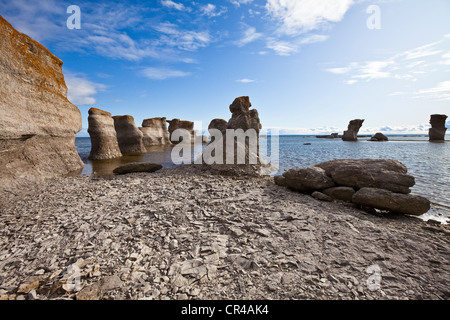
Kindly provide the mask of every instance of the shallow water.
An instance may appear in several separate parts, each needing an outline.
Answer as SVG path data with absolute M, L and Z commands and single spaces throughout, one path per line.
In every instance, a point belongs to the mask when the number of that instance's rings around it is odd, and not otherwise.
M 340 139 L 319 139 L 314 136 L 280 136 L 279 143 L 279 159 L 280 173 L 293 167 L 301 167 L 312 166 L 318 163 L 335 159 L 360 159 L 364 158 L 385 159 L 394 159 L 403 163 L 408 169 L 408 173 L 416 177 L 416 186 L 412 189 L 412 193 L 427 197 L 432 203 L 432 209 L 426 214 L 421 217 L 426 219 L 430 218 L 444 222 L 450 219 L 450 161 L 450 143 L 429 143 L 426 136 L 389 136 L 390 142 L 371 142 L 364 138 L 357 142 L 345 142 Z M 92 161 L 88 160 L 91 145 L 89 138 L 77 138 L 76 143 L 79 153 L 85 164 L 82 175 L 110 175 L 115 167 L 125 163 L 134 162 L 150 162 L 162 164 L 165 168 L 175 166 L 171 160 L 172 146 L 159 146 L 150 148 L 147 154 L 135 156 L 127 156 L 113 160 L 99 161 Z M 199 154 L 202 150 L 198 147 L 193 154 Z M 261 138 L 261 143 L 267 143 L 267 138 Z M 312 145 L 303 145 L 308 142 Z

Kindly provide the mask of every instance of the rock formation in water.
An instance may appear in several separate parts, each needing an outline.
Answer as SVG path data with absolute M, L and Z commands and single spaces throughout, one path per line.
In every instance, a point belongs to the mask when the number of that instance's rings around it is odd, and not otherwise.
M 447 131 L 446 124 L 447 115 L 443 115 L 435 114 L 436 115 L 431 115 L 430 123 L 432 127 L 432 128 L 429 129 L 429 140 L 432 141 L 444 141 L 446 132 Z
M 118 158 L 122 156 L 119 146 L 113 118 L 112 118 L 110 113 L 96 108 L 91 108 L 89 111 L 89 115 L 88 119 L 89 125 L 88 132 L 90 136 L 92 145 L 89 159 L 94 160 L 102 160 Z
M 143 133 L 138 129 L 132 116 L 127 115 L 123 116 L 113 116 L 114 124 L 117 136 L 119 147 L 122 154 L 146 153 L 146 149 L 143 142 Z
M 191 139 L 191 143 L 194 143 L 195 135 L 194 126 L 194 122 L 177 119 L 172 119 L 174 120 L 166 120 L 169 124 L 169 128 L 168 129 L 170 136 L 170 141 L 175 144 L 177 144 L 181 142 L 180 140 L 173 138 L 172 139 L 173 132 L 177 130 L 178 129 L 182 129 L 186 130 L 190 133 Z
M 383 134 L 384 133 L 378 132 L 380 133 L 376 133 L 370 140 L 371 141 L 389 141 L 388 137 Z
M 160 117 L 158 118 L 145 119 L 142 124 L 142 127 L 138 128 L 143 132 L 143 142 L 145 147 L 149 147 L 157 145 L 164 145 L 171 144 L 170 139 L 170 134 L 167 127 L 167 122 L 165 117 Z
M 351 159 L 343 159 L 321 163 L 312 168 L 294 168 L 274 178 L 275 184 L 305 193 L 321 192 L 325 195 L 334 199 L 353 203 L 362 206 L 412 215 L 420 215 L 426 213 L 430 208 L 430 201 L 422 197 L 409 194 L 415 183 L 414 177 L 408 175 L 406 167 L 396 160 L 370 159 L 355 160 Z M 324 200 L 328 199 L 316 193 L 315 198 Z
M 209 132 L 211 129 L 215 129 L 220 131 L 223 137 L 224 136 L 226 135 L 226 131 L 228 126 L 228 122 L 226 120 L 220 119 L 213 119 L 209 125 L 208 128 Z
M 45 178 L 59 176 L 75 172 L 81 172 L 83 164 L 78 154 L 74 143 L 76 135 L 81 129 L 82 122 L 80 110 L 67 99 L 67 89 L 62 71 L 63 62 L 55 56 L 41 44 L 14 29 L 1 15 L 0 18 L 0 197 L 20 189 L 26 184 L 28 188 Z
M 358 133 L 363 124 L 363 122 L 366 120 L 357 119 L 350 121 L 350 122 L 348 126 L 348 130 L 344 132 L 343 137 L 342 135 L 342 140 L 347 141 L 357 141 L 358 139 Z

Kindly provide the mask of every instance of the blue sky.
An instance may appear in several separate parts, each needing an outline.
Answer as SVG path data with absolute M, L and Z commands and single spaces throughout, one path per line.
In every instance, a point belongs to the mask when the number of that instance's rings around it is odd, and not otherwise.
M 148 1 L 114 1 L 0 0 L 0 13 L 16 28 L 42 43 L 65 62 L 63 69 L 69 90 L 69 99 L 80 108 L 83 116 L 83 135 L 87 128 L 87 112 L 92 106 L 109 111 L 114 115 L 131 114 L 139 127 L 143 119 L 162 116 L 200 122 L 206 127 L 213 118 L 230 119 L 228 107 L 237 96 L 248 95 L 259 114 L 264 128 L 281 128 L 281 133 L 320 134 L 343 131 L 351 119 L 360 118 L 367 119 L 361 133 L 427 133 L 430 113 L 450 113 L 450 1 L 446 0 L 368 0 L 239 0 L 205 1 L 160 0 Z M 69 5 L 78 5 L 81 11 L 81 29 L 68 30 L 66 22 L 70 15 L 67 11 Z M 367 20 L 373 21 L 375 11 L 367 10 L 371 5 L 379 9 L 380 29 L 370 29 Z

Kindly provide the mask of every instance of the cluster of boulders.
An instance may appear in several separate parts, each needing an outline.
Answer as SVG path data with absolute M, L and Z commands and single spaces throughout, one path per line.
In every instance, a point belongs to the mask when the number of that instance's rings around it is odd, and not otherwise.
M 82 128 L 82 120 L 80 110 L 67 99 L 67 88 L 62 71 L 63 62 L 43 46 L 26 35 L 18 32 L 0 15 L 0 194 L 0 198 L 24 189 L 25 184 L 29 188 L 47 178 L 81 172 L 84 165 L 78 154 L 74 143 L 76 135 Z
M 129 115 L 111 117 L 111 113 L 92 107 L 89 111 L 89 124 L 88 133 L 90 134 L 92 147 L 89 159 L 94 160 L 101 160 L 112 159 L 120 157 L 124 154 L 137 154 L 147 152 L 147 148 L 157 145 L 172 145 L 171 136 L 174 131 L 181 128 L 188 130 L 193 139 L 195 135 L 193 122 L 176 119 L 169 121 L 164 117 L 145 119 L 142 124 L 142 127 L 137 127 L 133 117 Z M 167 129 L 167 121 L 171 125 Z M 172 141 L 176 143 L 180 141 Z
M 275 178 L 275 183 L 303 193 L 308 193 L 320 200 L 328 201 L 339 200 L 353 203 L 360 206 L 410 215 L 421 215 L 430 210 L 430 201 L 423 197 L 415 195 L 410 195 L 410 188 L 416 184 L 413 176 L 407 174 L 407 168 L 401 163 L 395 160 L 371 159 L 365 159 L 355 160 L 345 159 L 343 160 L 334 160 L 318 164 L 314 167 L 302 168 L 294 168 Z

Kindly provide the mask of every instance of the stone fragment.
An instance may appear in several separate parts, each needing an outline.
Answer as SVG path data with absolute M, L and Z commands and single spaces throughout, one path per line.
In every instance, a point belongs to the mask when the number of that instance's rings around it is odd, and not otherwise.
M 118 174 L 126 174 L 140 172 L 154 172 L 159 170 L 163 168 L 163 166 L 158 164 L 148 163 L 142 163 L 136 162 L 138 163 L 130 163 L 122 165 L 118 167 L 113 170 L 113 173 Z
M 310 167 L 306 168 L 294 168 L 284 173 L 283 174 L 287 186 L 295 190 L 302 192 L 308 192 L 317 190 L 321 190 L 335 186 L 335 184 L 331 178 L 327 176 L 325 170 L 318 167 Z
M 311 196 L 316 199 L 322 201 L 332 202 L 333 200 L 333 198 L 321 192 L 316 191 L 312 193 Z

